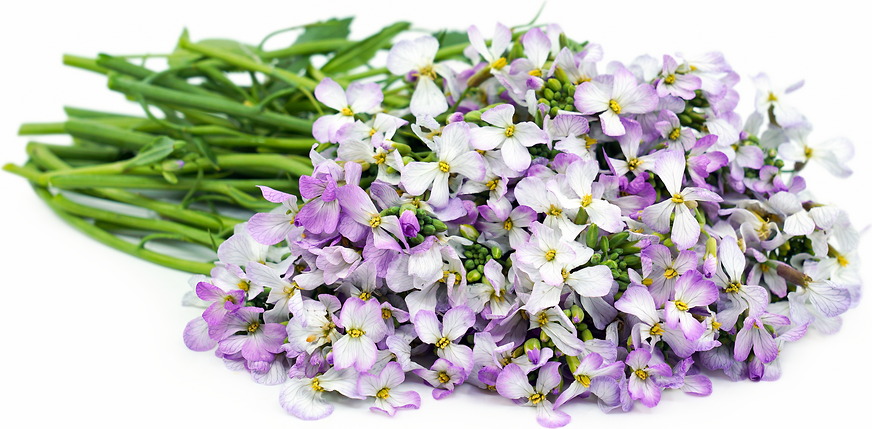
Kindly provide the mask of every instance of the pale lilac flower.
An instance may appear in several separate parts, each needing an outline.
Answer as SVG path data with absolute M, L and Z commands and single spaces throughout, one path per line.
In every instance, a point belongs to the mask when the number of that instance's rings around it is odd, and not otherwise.
M 695 95 L 694 91 L 701 88 L 702 82 L 700 78 L 694 75 L 677 73 L 679 66 L 675 59 L 668 55 L 663 55 L 663 67 L 661 73 L 662 78 L 657 83 L 656 89 L 659 96 L 663 97 L 667 95 L 671 95 L 688 100 L 693 99 Z
M 464 370 L 445 359 L 440 358 L 436 360 L 430 369 L 420 368 L 412 371 L 433 387 L 432 396 L 437 400 L 442 399 L 453 393 L 455 387 L 463 383 L 467 376 Z
M 719 268 L 714 278 L 715 283 L 724 289 L 724 298 L 718 306 L 719 310 L 718 317 L 723 329 L 727 330 L 733 327 L 740 313 L 748 309 L 750 317 L 756 317 L 764 311 L 769 301 L 769 295 L 765 288 L 755 285 L 743 284 L 742 279 L 746 264 L 746 257 L 741 251 L 735 238 L 729 236 L 722 238 L 718 251 Z
M 559 371 L 560 362 L 550 362 L 538 370 L 535 388 L 531 385 L 525 372 L 516 364 L 510 364 L 501 371 L 497 381 L 496 387 L 499 394 L 504 397 L 521 401 L 524 406 L 535 406 L 537 411 L 537 422 L 544 427 L 553 428 L 566 426 L 570 422 L 571 418 L 567 413 L 553 409 L 554 405 L 547 399 L 547 395 L 560 384 L 561 378 Z
M 783 99 L 787 95 L 803 86 L 804 81 L 797 82 L 789 87 L 782 89 L 772 87 L 768 76 L 764 73 L 761 73 L 752 79 L 757 89 L 756 100 L 756 107 L 758 112 L 765 115 L 771 108 L 778 123 L 781 127 L 788 128 L 797 125 L 803 121 L 803 117 L 800 112 L 791 106 L 785 104 Z
M 414 318 L 415 329 L 420 339 L 423 343 L 435 345 L 437 356 L 448 360 L 470 374 L 474 363 L 472 351 L 469 347 L 457 343 L 467 331 L 475 323 L 475 315 L 468 307 L 460 306 L 448 310 L 443 317 L 443 322 L 439 322 L 434 312 L 425 310 L 418 311 Z
M 682 331 L 670 328 L 664 324 L 660 313 L 655 307 L 654 301 L 647 289 L 639 286 L 633 286 L 628 288 L 614 306 L 617 310 L 637 317 L 641 321 L 632 326 L 632 339 L 635 347 L 642 347 L 647 339 L 651 339 L 650 347 L 653 347 L 662 338 L 679 357 L 684 358 L 691 356 L 696 350 L 694 344 L 687 340 Z
M 377 166 L 377 180 L 395 185 L 399 183 L 400 179 L 400 173 L 404 167 L 402 157 L 398 151 L 387 145 L 374 144 L 370 141 L 363 141 L 359 139 L 351 138 L 346 138 L 341 140 L 337 153 L 339 158 L 347 162 L 364 162 Z
M 664 109 L 660 111 L 657 121 L 654 125 L 656 129 L 660 132 L 661 137 L 667 140 L 670 148 L 679 147 L 686 151 L 690 150 L 696 142 L 696 138 L 691 128 L 682 127 L 678 116 L 673 112 L 667 109 Z
M 324 78 L 314 90 L 314 95 L 318 101 L 339 112 L 333 115 L 325 115 L 318 118 L 313 125 L 313 135 L 317 141 L 322 143 L 331 142 L 337 142 L 336 133 L 343 125 L 353 123 L 355 114 L 373 112 L 380 105 L 384 98 L 379 83 L 365 83 L 353 82 L 346 91 L 337 83 L 330 78 Z
M 512 43 L 512 31 L 501 23 L 497 23 L 494 30 L 494 35 L 490 47 L 487 46 L 485 40 L 480 31 L 475 25 L 469 27 L 467 33 L 470 44 L 475 50 L 488 64 L 491 69 L 491 73 L 499 72 L 507 65 L 507 61 L 502 55 Z
M 332 246 L 321 249 L 310 249 L 318 255 L 315 264 L 318 269 L 323 271 L 324 283 L 329 285 L 336 282 L 337 280 L 347 278 L 361 262 L 362 258 L 360 254 L 353 249 L 342 246 Z
M 637 178 L 643 172 L 654 169 L 656 160 L 659 155 L 655 153 L 647 155 L 639 156 L 639 148 L 642 137 L 642 129 L 639 123 L 631 119 L 621 118 L 620 122 L 624 125 L 625 133 L 617 137 L 622 152 L 624 156 L 623 160 L 611 158 L 606 158 L 617 176 L 623 176 L 632 171 Z
M 484 276 L 481 283 L 473 284 L 468 286 L 469 294 L 467 300 L 467 306 L 475 313 L 482 313 L 482 316 L 489 319 L 502 317 L 506 315 L 514 302 L 514 295 L 508 293 L 508 285 L 505 277 L 502 273 L 502 267 L 499 263 L 492 259 L 487 262 L 484 267 Z
M 818 143 L 808 143 L 808 136 L 811 131 L 811 125 L 806 122 L 802 122 L 796 126 L 783 130 L 790 141 L 777 146 L 779 155 L 786 160 L 805 164 L 813 162 L 821 166 L 836 177 L 845 178 L 851 175 L 852 171 L 846 164 L 854 158 L 854 148 L 852 143 L 844 138 L 837 138 Z
M 672 369 L 665 363 L 659 363 L 649 366 L 649 363 L 652 358 L 651 353 L 646 350 L 637 349 L 630 352 L 626 360 L 626 364 L 631 370 L 628 389 L 632 398 L 639 400 L 646 406 L 650 408 L 655 406 L 659 403 L 661 396 L 661 388 L 658 384 L 658 377 L 668 377 L 672 375 Z
M 550 75 L 551 70 L 544 68 L 551 52 L 552 43 L 542 30 L 538 27 L 534 27 L 525 33 L 521 40 L 524 50 L 525 57 L 516 59 L 512 62 L 511 71 L 512 75 L 520 74 L 526 80 L 525 91 L 529 88 L 539 88 Z M 535 85 L 530 85 L 530 79 L 535 80 Z
M 574 380 L 569 386 L 565 387 L 555 402 L 553 407 L 557 408 L 568 401 L 580 395 L 585 398 L 591 392 L 608 405 L 615 405 L 619 400 L 619 389 L 617 381 L 623 376 L 624 362 L 604 363 L 602 356 L 596 353 L 590 353 L 581 360 L 572 375 Z
M 259 364 L 265 368 L 268 363 L 273 361 L 276 354 L 281 352 L 283 342 L 286 337 L 285 327 L 277 323 L 261 323 L 260 317 L 264 310 L 256 307 L 242 307 L 225 319 L 221 326 L 224 331 L 219 342 L 219 350 L 225 354 L 241 353 L 242 357 L 247 361 L 248 365 Z M 245 335 L 233 335 L 238 332 L 243 332 Z
M 718 290 L 714 283 L 705 279 L 697 270 L 691 270 L 681 276 L 675 286 L 675 297 L 665 304 L 665 317 L 667 326 L 674 329 L 680 326 L 686 338 L 691 341 L 697 341 L 705 331 L 705 326 L 694 318 L 690 312 L 691 308 L 707 306 L 718 299 Z
M 485 111 L 481 116 L 481 120 L 493 126 L 475 128 L 470 131 L 470 143 L 475 149 L 486 150 L 501 149 L 503 160 L 508 167 L 515 171 L 522 172 L 530 166 L 531 158 L 527 149 L 528 147 L 548 142 L 549 140 L 547 133 L 543 131 L 533 122 L 522 122 L 515 125 L 512 118 L 515 113 L 514 105 L 504 104 Z
M 579 85 L 585 82 L 590 82 L 593 78 L 597 77 L 596 62 L 589 57 L 579 58 L 579 56 L 574 56 L 568 47 L 563 47 L 556 56 L 554 65 L 562 70 L 573 84 Z
M 394 44 L 389 52 L 387 60 L 387 68 L 392 74 L 400 76 L 410 73 L 417 78 L 415 90 L 410 101 L 410 109 L 412 114 L 416 116 L 427 115 L 434 117 L 448 110 L 448 105 L 444 94 L 435 82 L 437 74 L 445 76 L 450 74 L 450 70 L 442 64 L 433 64 L 439 45 L 438 40 L 432 36 L 426 35 L 413 40 L 403 40 Z
M 641 282 L 647 286 L 658 308 L 671 298 L 678 277 L 688 271 L 696 269 L 698 265 L 698 255 L 692 250 L 680 251 L 673 261 L 672 254 L 668 248 L 660 244 L 654 244 L 645 248 L 641 253 L 643 260 L 643 265 L 651 264 L 650 273 L 646 274 L 646 279 L 650 279 L 649 282 Z
M 600 83 L 595 81 L 581 83 L 576 89 L 574 105 L 581 114 L 588 115 L 598 114 L 604 134 L 611 136 L 619 136 L 625 134 L 625 128 L 621 123 L 619 115 L 647 113 L 655 109 L 659 99 L 653 86 L 645 84 L 639 85 L 634 75 L 628 69 L 620 68 L 615 73 L 612 85 Z
M 586 160 L 594 160 L 596 157 L 594 152 L 597 141 L 588 135 L 590 130 L 588 120 L 582 116 L 578 115 L 559 114 L 550 124 L 549 132 L 551 140 L 555 140 L 554 148 L 563 152 L 576 155 Z
M 208 282 L 199 282 L 196 287 L 197 296 L 202 300 L 206 302 L 211 302 L 210 306 L 203 313 L 202 318 L 211 326 L 217 325 L 224 319 L 227 314 L 231 314 L 243 306 L 245 302 L 245 291 L 237 289 L 237 290 L 226 291 Z
M 564 207 L 576 206 L 588 214 L 589 223 L 595 224 L 601 229 L 609 233 L 614 233 L 623 229 L 623 224 L 621 220 L 621 209 L 617 206 L 610 203 L 602 198 L 603 190 L 602 184 L 594 182 L 599 172 L 599 167 L 596 161 L 579 160 L 570 164 L 565 173 L 566 184 L 577 197 L 573 199 L 563 193 L 557 181 L 550 181 L 547 186 L 558 198 Z
M 836 220 L 840 211 L 834 207 L 820 206 L 814 207 L 807 211 L 803 206 L 801 200 L 794 194 L 787 192 L 778 192 L 770 197 L 768 201 L 771 207 L 785 214 L 783 232 L 792 236 L 811 235 L 817 227 L 825 230 L 830 228 Z
M 185 344 L 190 350 L 197 351 L 207 351 L 212 349 L 217 345 L 217 341 L 211 338 L 209 334 L 209 325 L 202 316 L 199 316 L 188 322 L 183 332 L 183 339 Z
M 421 195 L 430 188 L 429 203 L 437 207 L 443 207 L 447 205 L 449 200 L 449 175 L 456 174 L 475 180 L 484 180 L 486 170 L 483 160 L 477 152 L 470 150 L 469 146 L 470 130 L 466 123 L 460 122 L 447 125 L 443 130 L 441 137 L 436 137 L 436 148 L 437 162 L 413 162 L 408 164 L 402 172 L 402 184 L 408 193 L 415 195 Z
M 296 228 L 294 224 L 296 214 L 300 211 L 297 202 L 297 197 L 294 195 L 275 190 L 265 186 L 259 186 L 265 199 L 274 203 L 282 203 L 280 206 L 268 213 L 257 213 L 248 221 L 248 231 L 255 240 L 261 244 L 272 245 L 276 244 L 288 238 L 288 235 Z
M 734 348 L 734 358 L 738 361 L 744 361 L 748 356 L 753 347 L 755 357 L 766 363 L 773 361 L 777 357 L 778 349 L 775 340 L 772 335 L 764 326 L 764 322 L 760 320 L 759 316 L 754 317 L 749 317 L 745 319 L 743 328 L 737 333 Z
M 313 300 L 303 301 L 303 310 L 299 316 L 291 318 L 287 325 L 288 348 L 297 352 L 312 354 L 322 346 L 329 343 L 335 343 L 341 336 L 333 319 L 333 312 L 321 302 Z
M 217 252 L 220 261 L 225 264 L 231 264 L 240 266 L 244 266 L 251 262 L 266 263 L 270 248 L 270 246 L 260 243 L 249 233 L 248 226 L 248 221 L 234 226 L 234 234 L 219 246 Z
M 519 205 L 513 208 L 511 203 L 507 198 L 494 202 L 488 200 L 487 205 L 481 205 L 477 207 L 482 218 L 476 223 L 476 228 L 484 233 L 486 238 L 492 240 L 507 236 L 510 248 L 517 248 L 528 241 L 530 235 L 524 228 L 529 227 L 536 220 L 537 214 L 533 209 L 524 205 Z
M 357 385 L 358 373 L 352 368 L 341 370 L 330 368 L 325 373 L 312 377 L 290 378 L 284 383 L 279 397 L 281 406 L 288 412 L 303 420 L 317 420 L 329 416 L 335 408 L 322 397 L 324 392 L 336 391 L 349 398 L 360 398 L 357 393 Z
M 824 317 L 831 318 L 838 316 L 851 307 L 852 299 L 850 291 L 845 287 L 828 280 L 829 271 L 818 263 L 809 262 L 804 265 L 804 284 L 797 285 L 796 291 L 788 293 L 788 300 L 790 304 L 791 320 L 797 324 L 811 323 L 815 321 L 815 316 L 809 313 L 805 304 L 810 303 L 813 308 Z
M 529 314 L 529 330 L 540 329 L 553 341 L 555 345 L 563 354 L 571 356 L 577 356 L 583 353 L 586 344 L 578 338 L 576 328 L 571 322 L 562 310 L 557 307 L 552 307 L 540 310 L 533 314 Z
M 346 334 L 333 344 L 333 358 L 335 367 L 341 370 L 352 366 L 359 372 L 365 372 L 370 370 L 376 361 L 378 351 L 375 343 L 381 341 L 387 332 L 382 316 L 381 308 L 377 300 L 373 299 L 365 301 L 355 297 L 346 299 L 341 312 L 340 319 L 345 330 Z
M 281 277 L 277 271 L 264 265 L 250 262 L 246 268 L 248 274 L 251 278 L 251 282 L 263 288 L 267 287 L 271 289 L 268 297 L 267 302 L 274 304 L 273 309 L 267 310 L 264 314 L 264 320 L 269 323 L 281 323 L 289 320 L 289 312 L 297 316 L 303 309 L 303 303 L 302 296 L 300 292 L 301 287 L 295 282 L 291 282 L 286 279 Z
M 534 224 L 534 233 L 529 242 L 517 249 L 518 258 L 523 263 L 529 265 L 541 275 L 544 281 L 551 285 L 557 285 L 562 284 L 564 279 L 561 270 L 575 258 L 576 253 L 570 241 L 563 240 L 558 231 L 540 224 Z
M 377 377 L 368 373 L 361 373 L 357 385 L 358 394 L 365 397 L 370 396 L 375 398 L 374 406 L 370 410 L 383 412 L 393 417 L 397 410 L 405 408 L 418 409 L 420 405 L 420 397 L 416 391 L 396 391 L 396 387 L 403 383 L 405 376 L 403 370 L 397 362 L 389 362 L 380 372 Z
M 381 216 L 379 211 L 365 191 L 357 185 L 347 185 L 337 189 L 337 195 L 344 212 L 353 222 L 342 222 L 339 226 L 340 233 L 344 236 L 355 242 L 363 240 L 370 232 L 373 236 L 373 242 L 376 248 L 400 251 L 400 246 L 396 239 L 400 239 L 405 245 L 405 239 L 400 227 L 400 223 L 396 216 Z
M 698 205 L 697 201 L 707 201 L 718 202 L 723 201 L 721 197 L 705 189 L 693 187 L 682 188 L 682 183 L 685 170 L 685 158 L 683 153 L 669 150 L 662 154 L 655 163 L 655 170 L 668 191 L 667 199 L 645 209 L 642 214 L 642 220 L 654 230 L 663 234 L 670 232 L 669 223 L 671 214 L 675 212 L 674 221 L 671 232 L 671 240 L 680 249 L 688 249 L 697 243 L 700 231 L 700 226 L 692 211 L 696 209 Z

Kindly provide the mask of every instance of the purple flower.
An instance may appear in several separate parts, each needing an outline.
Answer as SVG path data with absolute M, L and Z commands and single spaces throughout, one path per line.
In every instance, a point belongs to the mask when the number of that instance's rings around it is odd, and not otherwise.
M 686 338 L 690 341 L 695 341 L 701 337 L 705 331 L 705 326 L 694 318 L 690 312 L 690 308 L 707 306 L 718 299 L 718 289 L 714 283 L 705 279 L 697 270 L 691 270 L 681 276 L 675 286 L 675 295 L 673 300 L 667 302 L 665 308 L 665 317 L 667 326 L 674 329 L 680 326 Z
M 671 95 L 688 100 L 693 99 L 695 95 L 694 91 L 701 88 L 702 82 L 698 76 L 676 73 L 679 67 L 678 63 L 670 55 L 664 55 L 663 60 L 663 66 L 661 74 L 664 77 L 658 81 L 656 87 L 657 93 L 661 98 L 667 95 Z
M 264 198 L 273 203 L 281 203 L 281 206 L 268 213 L 257 213 L 248 221 L 248 230 L 252 237 L 259 243 L 269 245 L 273 245 L 285 240 L 295 227 L 294 223 L 296 215 L 299 210 L 297 203 L 297 197 L 294 195 L 275 190 L 265 186 L 259 186 L 263 194 Z
M 400 226 L 404 235 L 407 237 L 416 237 L 420 230 L 420 225 L 414 212 L 410 210 L 406 210 L 400 215 L 399 220 Z
M 363 399 L 357 393 L 357 384 L 358 374 L 352 367 L 341 371 L 331 367 L 325 373 L 312 377 L 290 378 L 282 387 L 279 399 L 282 406 L 286 411 L 303 420 L 317 420 L 329 416 L 333 411 L 333 405 L 329 404 L 322 396 L 324 392 L 336 391 L 347 397 Z
M 439 47 L 438 39 L 429 35 L 412 40 L 403 40 L 394 44 L 388 53 L 387 68 L 393 74 L 399 76 L 408 74 L 416 78 L 416 84 L 409 106 L 412 114 L 416 116 L 428 115 L 434 117 L 444 112 L 449 108 L 444 94 L 435 83 L 436 75 L 449 76 L 452 71 L 445 66 L 433 63 Z
M 203 312 L 202 318 L 211 326 L 216 326 L 224 319 L 227 314 L 231 314 L 244 305 L 245 299 L 245 293 L 242 289 L 233 290 L 226 292 L 220 288 L 207 282 L 199 282 L 196 287 L 197 296 L 204 301 L 213 303 Z
M 749 317 L 745 319 L 743 328 L 737 333 L 734 348 L 734 359 L 738 361 L 745 361 L 753 348 L 756 357 L 764 363 L 768 363 L 772 361 L 777 357 L 778 349 L 776 342 L 772 335 L 767 330 L 759 317 Z
M 420 408 L 420 397 L 416 391 L 398 391 L 394 389 L 405 381 L 404 373 L 398 362 L 389 362 L 381 371 L 378 376 L 367 373 L 361 373 L 357 385 L 358 395 L 375 397 L 374 406 L 370 410 L 384 412 L 393 417 L 398 409 L 409 408 L 416 409 Z
M 580 361 L 573 375 L 574 380 L 569 386 L 565 388 L 555 402 L 554 407 L 557 408 L 566 402 L 580 395 L 586 395 L 588 391 L 594 394 L 608 405 L 613 406 L 620 402 L 620 395 L 618 382 L 623 374 L 624 362 L 617 362 L 605 365 L 603 359 L 598 353 L 590 353 Z
M 527 148 L 534 145 L 550 142 L 548 135 L 532 122 L 523 122 L 516 124 L 512 120 L 515 110 L 511 104 L 504 104 L 485 111 L 481 116 L 481 120 L 493 126 L 475 128 L 470 131 L 471 136 L 470 143 L 475 149 L 486 150 L 501 149 L 503 160 L 508 167 L 518 172 L 522 172 L 530 166 L 531 158 Z
M 265 364 L 273 361 L 276 354 L 282 352 L 282 344 L 287 336 L 285 327 L 277 323 L 261 323 L 260 317 L 264 310 L 256 307 L 242 307 L 222 323 L 224 330 L 223 338 L 219 342 L 219 350 L 225 354 L 232 354 L 241 352 L 242 356 L 250 365 L 258 363 L 265 368 Z M 245 335 L 233 335 L 242 331 Z
M 659 403 L 661 396 L 661 388 L 658 382 L 658 377 L 668 377 L 672 375 L 672 369 L 665 363 L 660 363 L 650 366 L 648 365 L 652 358 L 651 353 L 646 350 L 637 349 L 630 352 L 626 360 L 627 365 L 631 371 L 628 388 L 631 397 L 640 401 L 646 406 L 650 408 L 655 406 Z
M 652 86 L 647 84 L 639 85 L 634 75 L 628 70 L 622 67 L 616 71 L 611 85 L 594 81 L 581 83 L 576 89 L 574 97 L 574 105 L 579 112 L 584 115 L 598 114 L 604 134 L 611 136 L 619 136 L 625 134 L 625 126 L 621 123 L 619 115 L 646 113 L 656 109 L 659 99 L 656 92 Z
M 338 226 L 341 234 L 354 242 L 360 241 L 367 237 L 370 232 L 373 236 L 373 243 L 377 248 L 382 249 L 400 251 L 401 249 L 394 236 L 406 243 L 400 227 L 400 223 L 396 216 L 381 216 L 373 202 L 363 189 L 355 185 L 346 185 L 336 190 L 337 197 L 345 213 L 352 222 L 343 222 Z

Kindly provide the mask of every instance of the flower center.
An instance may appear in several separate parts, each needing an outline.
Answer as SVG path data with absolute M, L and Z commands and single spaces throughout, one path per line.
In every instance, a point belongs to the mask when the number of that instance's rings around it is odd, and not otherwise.
M 769 271 L 769 266 L 765 264 L 761 264 L 760 267 L 761 271 L 764 272 L 764 273 Z
M 678 276 L 678 272 L 673 268 L 672 269 L 671 267 L 666 269 L 664 273 L 664 277 L 667 279 L 671 279 L 677 276 Z
M 386 159 L 386 153 L 378 153 L 373 156 L 376 162 L 376 164 L 381 164 L 385 163 Z
M 561 269 L 561 274 L 564 281 L 565 282 L 568 278 L 570 273 L 565 269 Z
M 287 295 L 291 296 L 295 293 L 296 289 L 296 287 L 292 286 L 286 286 L 283 288 L 283 292 Z
M 545 325 L 548 323 L 548 319 L 547 314 L 543 311 L 542 310 L 537 317 L 537 322 L 541 325 Z
M 689 308 L 687 304 L 682 301 L 676 299 L 675 304 L 677 310 L 685 312 L 688 311 Z
M 562 213 L 562 209 L 559 208 L 553 205 L 551 205 L 549 210 L 545 213 L 552 216 L 560 216 Z
M 311 387 L 313 391 L 319 392 L 323 392 L 324 388 L 320 386 L 320 382 L 319 382 L 318 378 L 313 378 Z
M 653 279 L 647 278 L 645 279 L 643 279 L 641 283 L 645 286 L 651 286 L 653 283 Z
M 778 98 L 773 94 L 775 93 L 769 92 L 768 98 L 767 101 L 770 102 L 778 101 Z
M 718 322 L 713 318 L 712 321 L 712 331 L 716 331 L 720 329 L 721 324 Z
M 648 378 L 648 373 L 642 369 L 638 369 L 635 371 L 635 375 L 639 378 L 644 381 L 645 380 Z
M 371 298 L 371 296 L 370 292 L 362 291 L 364 292 L 361 292 L 359 296 L 358 296 L 360 300 L 366 301 Z
M 665 332 L 664 331 L 660 325 L 658 324 L 660 323 L 655 323 L 649 330 L 651 335 L 661 335 Z
M 376 397 L 383 400 L 388 398 L 390 389 L 386 387 L 384 388 L 383 388 L 377 392 Z
M 675 128 L 669 133 L 668 137 L 669 139 L 674 141 L 678 139 L 680 136 L 681 132 L 680 128 Z
M 354 113 L 350 108 L 346 107 L 343 107 L 341 111 L 342 115 L 347 116 L 353 116 L 354 114 Z
M 257 331 L 260 325 L 258 322 L 252 322 L 252 323 L 248 325 L 247 330 L 249 333 L 253 333 Z
M 509 125 L 505 130 L 505 136 L 508 137 L 512 137 L 515 131 L 515 125 Z
M 616 114 L 620 114 L 621 112 L 621 107 L 616 100 L 610 100 L 609 103 L 609 108 Z
M 592 146 L 596 144 L 597 140 L 588 136 L 584 136 L 585 144 L 585 149 L 590 150 Z
M 389 319 L 391 316 L 392 318 L 392 312 L 390 309 L 386 308 L 383 308 L 381 313 L 384 320 L 385 319 Z
M 840 266 L 845 267 L 846 267 L 849 265 L 849 261 L 845 258 L 843 256 L 839 255 L 836 259 Z
M 550 262 L 551 261 L 555 259 L 556 255 L 557 252 L 553 249 L 549 250 L 545 253 L 545 259 Z
M 589 388 L 591 382 L 590 378 L 586 375 L 577 375 L 576 374 L 575 379 L 586 388 Z
M 511 219 L 511 217 L 504 222 L 503 227 L 505 230 L 510 231 L 513 227 L 513 223 Z
M 441 172 L 445 173 L 449 172 L 450 168 L 449 164 L 443 161 L 441 161 L 438 163 L 438 167 Z
M 627 162 L 628 166 L 629 171 L 633 171 L 641 165 L 644 161 L 638 158 L 633 158 L 635 159 L 632 159 Z
M 669 85 L 673 84 L 674 83 L 676 79 L 674 74 L 669 74 L 664 80 L 665 83 Z
M 732 282 L 725 290 L 725 292 L 730 293 L 735 293 L 739 291 L 742 285 L 738 282 Z
M 248 292 L 250 288 L 250 284 L 246 281 L 245 280 L 241 280 L 237 285 L 239 289 L 244 290 L 242 291 Z
M 364 331 L 357 329 L 352 329 L 347 333 L 353 338 L 357 338 L 362 336 L 366 333 Z
M 531 76 L 541 77 L 542 75 L 541 70 L 538 69 L 534 69 L 527 73 Z
M 441 337 L 435 344 L 436 348 L 443 349 L 449 345 L 450 341 L 447 337 Z
M 369 224 L 372 228 L 376 228 L 380 226 L 381 222 L 381 216 L 379 215 L 373 215 L 369 222 Z
M 581 207 L 587 208 L 591 203 L 592 201 L 592 195 L 588 194 L 584 196 L 581 201 Z
M 432 66 L 429 65 L 422 68 L 418 70 L 418 76 L 422 77 L 426 76 L 433 80 L 436 80 L 436 74 L 432 67 Z
M 807 159 L 811 158 L 813 151 L 814 150 L 806 146 L 804 152 L 805 156 Z
M 494 191 L 497 187 L 499 183 L 499 178 L 496 178 L 492 180 L 487 182 L 486 181 L 486 186 L 489 190 Z
M 672 196 L 671 201 L 676 204 L 680 204 L 684 203 L 684 199 L 682 195 L 677 193 Z
M 438 373 L 438 377 L 437 377 L 439 382 L 444 384 L 449 382 L 450 381 L 450 377 L 447 373 L 443 371 Z
M 491 64 L 491 68 L 493 69 L 500 70 L 507 65 L 507 61 L 504 57 L 500 57 Z
M 540 393 L 535 393 L 529 397 L 529 399 L 533 404 L 537 404 L 541 402 L 545 399 L 544 395 Z

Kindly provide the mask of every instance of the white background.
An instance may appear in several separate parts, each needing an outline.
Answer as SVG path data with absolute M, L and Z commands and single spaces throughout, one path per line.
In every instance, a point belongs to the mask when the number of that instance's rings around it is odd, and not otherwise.
M 180 336 L 187 321 L 199 315 L 196 309 L 180 307 L 188 275 L 138 260 L 89 239 L 62 222 L 33 193 L 24 180 L 3 172 L 0 176 L 3 278 L 0 326 L 5 326 L 0 359 L 0 414 L 4 427 L 187 427 L 290 426 L 431 427 L 478 425 L 535 427 L 535 412 L 467 386 L 437 404 L 417 378 L 406 384 L 422 394 L 422 410 L 401 410 L 394 419 L 368 411 L 368 402 L 343 401 L 325 422 L 303 422 L 285 413 L 278 405 L 279 388 L 256 385 L 247 374 L 229 372 L 212 354 L 187 351 Z M 608 60 L 630 61 L 638 55 L 690 54 L 719 49 L 742 77 L 740 114 L 751 113 L 753 89 L 748 77 L 764 70 L 781 87 L 806 78 L 806 85 L 790 99 L 815 124 L 814 142 L 845 135 L 855 143 L 854 177 L 841 181 L 812 166 L 804 174 L 819 200 L 844 207 L 859 228 L 870 224 L 872 169 L 868 134 L 870 89 L 868 10 L 852 9 L 859 2 L 788 2 L 778 5 L 760 1 L 703 2 L 636 2 L 550 1 L 539 22 L 558 22 L 571 38 L 602 43 Z M 63 121 L 62 105 L 137 113 L 139 108 L 106 89 L 104 76 L 61 66 L 61 55 L 164 53 L 170 51 L 184 26 L 194 39 L 224 37 L 254 44 L 273 30 L 337 16 L 357 15 L 351 36 L 358 40 L 401 18 L 422 29 L 464 29 L 475 22 L 488 38 L 496 20 L 510 26 L 528 22 L 540 5 L 536 2 L 482 2 L 408 1 L 382 5 L 369 1 L 270 2 L 240 1 L 234 3 L 143 0 L 135 2 L 62 1 L 5 3 L 0 21 L 2 101 L 0 105 L 0 162 L 24 163 L 26 138 L 15 136 L 20 122 Z M 813 332 L 797 344 L 788 344 L 782 357 L 783 379 L 774 383 L 731 382 L 723 376 L 714 376 L 714 393 L 705 399 L 668 391 L 659 406 L 650 410 L 638 403 L 631 413 L 602 414 L 593 403 L 575 402 L 561 408 L 574 416 L 570 427 L 589 424 L 605 427 L 629 425 L 729 427 L 787 425 L 798 427 L 860 425 L 869 407 L 869 299 L 845 315 L 843 331 L 828 338 Z M 870 261 L 870 240 L 861 243 L 861 257 Z

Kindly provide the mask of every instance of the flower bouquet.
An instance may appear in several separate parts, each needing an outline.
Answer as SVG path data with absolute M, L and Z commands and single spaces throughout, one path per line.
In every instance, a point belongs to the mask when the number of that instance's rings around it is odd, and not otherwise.
M 757 111 L 744 120 L 736 114 L 738 76 L 721 55 L 639 57 L 629 63 L 602 64 L 602 47 L 569 39 L 558 25 L 495 26 L 488 40 L 475 25 L 464 34 L 447 32 L 390 42 L 409 25 L 399 22 L 362 41 L 347 41 L 348 19 L 310 24 L 294 44 L 280 52 L 224 41 L 193 42 L 183 34 L 166 70 L 156 72 L 120 57 L 66 58 L 66 63 L 109 75 L 109 87 L 142 104 L 146 117 L 137 118 L 69 108 L 70 121 L 60 124 L 24 124 L 24 134 L 69 133 L 75 140 L 73 147 L 31 143 L 29 164 L 4 168 L 27 178 L 49 205 L 74 226 L 97 239 L 143 259 L 196 273 L 183 303 L 205 309 L 184 328 L 184 342 L 192 351 L 214 351 L 231 369 L 248 372 L 258 384 L 282 385 L 279 403 L 291 414 L 310 421 L 332 414 L 331 394 L 370 401 L 372 410 L 394 415 L 398 409 L 420 407 L 420 395 L 401 386 L 408 372 L 431 385 L 433 398 L 442 399 L 464 382 L 535 409 L 540 425 L 560 428 L 571 421 L 561 405 L 590 398 L 605 412 L 657 406 L 664 389 L 708 396 L 712 385 L 706 371 L 721 371 L 734 380 L 777 381 L 781 346 L 804 336 L 809 328 L 832 334 L 840 325 L 839 316 L 858 302 L 860 282 L 856 261 L 858 235 L 843 211 L 810 198 L 799 173 L 807 163 L 818 163 L 839 178 L 848 176 L 853 147 L 844 138 L 815 143 L 806 120 L 790 103 L 790 94 L 801 86 L 776 87 L 762 74 L 755 77 Z M 216 261 L 187 260 L 149 250 L 150 243 L 169 240 L 194 243 L 215 251 Z M 153 209 L 161 219 L 135 218 L 74 201 L 66 191 Z M 388 49 L 385 68 L 368 66 L 381 49 Z M 311 59 L 320 53 L 330 58 L 318 68 Z M 250 75 L 246 85 L 236 82 L 240 70 Z M 248 219 L 233 207 L 259 212 Z M 138 244 L 118 237 L 135 234 Z

